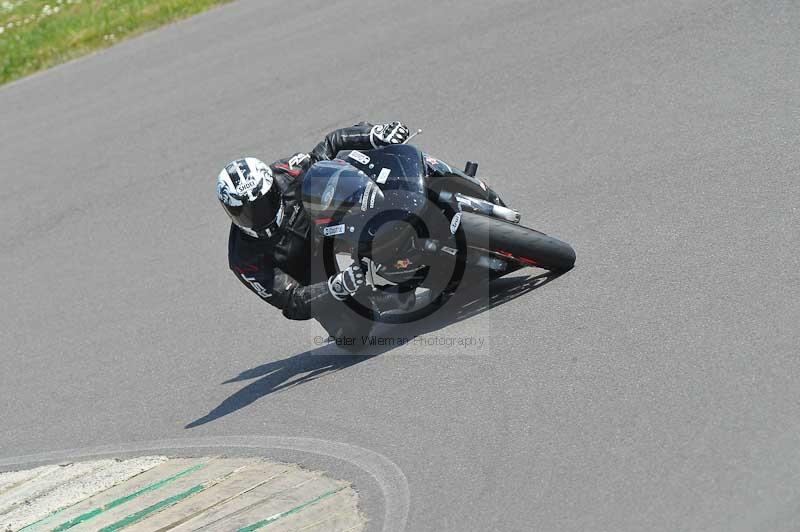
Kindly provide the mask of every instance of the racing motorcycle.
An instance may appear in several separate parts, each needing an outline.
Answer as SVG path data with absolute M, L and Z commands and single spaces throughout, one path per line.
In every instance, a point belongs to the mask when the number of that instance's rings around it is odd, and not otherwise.
M 334 160 L 317 162 L 305 174 L 302 186 L 302 202 L 313 220 L 322 243 L 324 266 L 327 274 L 335 274 L 345 263 L 337 259 L 343 255 L 361 262 L 366 271 L 366 283 L 373 292 L 399 294 L 398 301 L 409 301 L 401 295 L 427 289 L 430 294 L 429 303 L 421 308 L 412 304 L 392 320 L 398 322 L 418 319 L 440 307 L 472 272 L 482 272 L 491 280 L 525 267 L 537 267 L 556 273 L 566 272 L 574 266 L 576 256 L 572 247 L 561 240 L 520 224 L 521 214 L 511 208 L 477 175 L 478 163 L 468 162 L 463 172 L 407 143 L 368 150 L 350 150 L 339 152 Z M 353 302 L 351 307 L 374 320 L 379 320 L 367 302 Z

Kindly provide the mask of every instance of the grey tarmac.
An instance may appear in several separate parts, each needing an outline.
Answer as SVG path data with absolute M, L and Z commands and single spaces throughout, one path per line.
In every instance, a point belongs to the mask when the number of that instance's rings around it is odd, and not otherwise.
M 304 437 L 368 449 L 397 465 L 409 483 L 407 530 L 787 531 L 800 529 L 800 272 L 798 199 L 800 195 L 800 5 L 796 1 L 698 0 L 359 2 L 242 0 L 0 88 L 0 247 L 0 391 L 0 459 L 105 445 L 122 447 L 149 440 L 245 437 Z M 498 284 L 496 303 L 442 316 L 442 327 L 409 335 L 483 339 L 478 343 L 407 342 L 370 357 L 352 357 L 313 340 L 324 331 L 314 322 L 290 322 L 243 288 L 226 269 L 227 221 L 214 196 L 214 177 L 225 162 L 246 154 L 269 160 L 309 150 L 328 130 L 362 120 L 396 120 L 426 131 L 413 142 L 455 166 L 476 159 L 489 184 L 524 216 L 522 222 L 574 244 L 578 258 L 576 269 L 546 284 L 520 280 Z M 352 482 L 370 530 L 382 530 L 386 504 L 379 481 L 349 460 L 284 447 L 267 455 Z

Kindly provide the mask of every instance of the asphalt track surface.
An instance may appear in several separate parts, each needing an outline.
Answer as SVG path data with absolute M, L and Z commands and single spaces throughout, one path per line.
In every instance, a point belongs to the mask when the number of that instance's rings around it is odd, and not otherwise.
M 0 345 L 0 457 L 165 439 L 249 437 L 304 437 L 368 449 L 397 464 L 407 479 L 410 496 L 407 530 L 666 530 L 786 531 L 800 528 L 800 333 L 798 202 L 800 198 L 800 4 L 792 1 L 434 2 L 270 2 L 243 0 L 0 89 L 0 246 Z M 224 162 L 246 153 L 269 159 L 309 149 L 325 132 L 361 120 L 400 120 L 426 130 L 417 144 L 454 165 L 473 158 L 496 190 L 533 226 L 571 242 L 579 255 L 576 269 L 544 286 L 426 334 L 420 338 L 482 338 L 483 348 L 412 343 L 370 358 L 351 359 L 313 341 L 322 331 L 314 322 L 289 322 L 239 285 L 226 268 L 226 218 L 215 202 L 213 179 Z M 385 503 L 376 480 L 348 462 L 298 451 L 297 459 L 330 468 L 338 478 L 354 478 L 373 530 L 380 530 Z

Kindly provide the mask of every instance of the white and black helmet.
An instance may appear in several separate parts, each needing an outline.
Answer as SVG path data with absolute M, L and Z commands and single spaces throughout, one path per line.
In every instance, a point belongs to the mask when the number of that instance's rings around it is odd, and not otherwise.
M 269 165 L 258 159 L 250 157 L 247 157 L 230 162 L 219 174 L 217 180 L 217 195 L 220 202 L 235 225 L 250 236 L 258 238 L 269 238 L 274 235 L 281 222 L 283 211 L 283 202 Z

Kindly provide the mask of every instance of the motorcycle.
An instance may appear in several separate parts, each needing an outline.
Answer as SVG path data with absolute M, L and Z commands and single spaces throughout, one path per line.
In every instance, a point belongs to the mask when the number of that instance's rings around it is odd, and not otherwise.
M 322 239 L 322 256 L 326 274 L 334 274 L 342 268 L 337 258 L 346 255 L 364 265 L 367 285 L 373 294 L 395 294 L 400 302 L 413 301 L 399 313 L 376 314 L 374 306 L 361 300 L 348 303 L 351 308 L 375 321 L 403 322 L 420 319 L 442 306 L 471 272 L 485 272 L 490 280 L 526 267 L 538 267 L 558 274 L 573 269 L 576 256 L 572 246 L 558 239 L 520 224 L 521 213 L 510 208 L 477 174 L 478 164 L 469 161 L 462 172 L 406 143 L 367 150 L 340 151 L 333 160 L 316 162 L 305 174 L 302 186 L 302 200 L 315 225 L 318 237 Z M 415 298 L 403 297 L 421 290 L 429 290 L 429 303 L 420 308 Z

